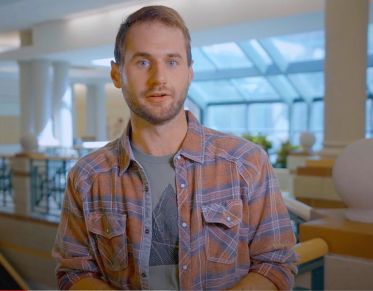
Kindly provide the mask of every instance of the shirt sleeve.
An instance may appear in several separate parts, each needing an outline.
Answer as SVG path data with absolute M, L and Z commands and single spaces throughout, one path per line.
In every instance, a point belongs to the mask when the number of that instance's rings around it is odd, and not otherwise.
M 55 243 L 52 251 L 52 255 L 57 261 L 56 273 L 57 281 L 59 289 L 65 290 L 70 288 L 74 283 L 85 277 L 91 277 L 100 279 L 100 273 L 90 250 L 87 230 L 85 225 L 82 207 L 82 199 L 77 191 L 75 191 L 73 183 L 73 176 L 72 171 L 69 174 L 65 192 L 63 206 L 60 223 L 57 232 Z
M 297 272 L 296 263 L 297 258 L 293 250 L 293 247 L 296 241 L 291 225 L 290 219 L 279 189 L 278 182 L 268 158 L 267 154 L 260 150 L 258 155 L 254 159 L 258 166 L 256 179 L 251 184 L 249 196 L 249 207 L 250 211 L 249 215 L 250 225 L 256 228 L 254 237 L 249 243 L 251 267 L 249 272 L 255 272 L 267 278 L 273 282 L 279 290 L 289 290 L 293 287 L 294 281 L 294 277 Z

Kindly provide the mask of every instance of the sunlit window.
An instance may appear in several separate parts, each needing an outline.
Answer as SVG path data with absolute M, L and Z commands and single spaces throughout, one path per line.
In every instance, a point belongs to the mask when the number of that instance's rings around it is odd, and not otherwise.
M 247 131 L 246 126 L 246 121 L 247 111 L 245 105 L 219 105 L 217 106 L 209 106 L 207 112 L 207 118 L 206 125 L 212 128 L 229 133 L 240 135 Z
M 319 98 L 324 96 L 324 72 L 317 72 L 315 73 L 304 73 L 292 74 L 288 75 L 289 79 L 291 80 L 293 85 L 301 95 L 304 99 L 311 100 L 315 98 Z
M 253 65 L 244 53 L 239 47 L 236 43 L 226 43 L 222 44 L 219 44 L 202 47 L 202 51 L 206 54 L 216 67 L 220 69 L 235 68 L 245 68 L 253 66 Z
M 273 103 L 265 104 L 257 103 L 249 105 L 248 116 L 248 128 L 250 133 L 256 135 L 266 135 L 272 141 L 274 149 L 278 149 L 281 143 L 289 139 L 289 130 L 288 107 L 285 103 Z
M 373 101 L 372 99 L 368 99 L 366 102 L 366 137 L 369 138 L 373 138 Z
M 304 61 L 309 61 L 320 60 L 324 59 L 325 55 L 324 40 L 324 31 L 317 31 L 315 32 L 311 32 L 299 34 L 279 36 L 280 37 L 273 37 L 269 39 L 273 46 L 281 55 L 288 63 Z
M 232 79 L 231 81 L 238 89 L 245 98 L 249 100 L 254 100 L 258 101 L 263 100 L 274 100 L 279 99 L 279 95 L 273 88 L 265 78 L 261 77 L 250 77 L 252 78 Z

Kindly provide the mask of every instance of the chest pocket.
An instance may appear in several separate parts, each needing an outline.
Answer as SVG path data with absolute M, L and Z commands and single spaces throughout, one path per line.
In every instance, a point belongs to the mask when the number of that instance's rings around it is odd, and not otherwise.
M 111 213 L 107 214 L 103 213 L 91 213 L 88 218 L 87 225 L 89 232 L 94 234 L 99 255 L 105 269 L 109 271 L 120 271 L 126 268 L 128 264 L 126 229 L 126 215 L 122 214 L 115 214 Z
M 240 223 L 242 220 L 242 201 L 239 199 L 235 199 L 224 202 L 226 203 L 217 203 L 209 204 L 202 207 L 202 210 L 205 223 L 206 249 L 207 259 L 210 261 L 227 264 L 235 262 L 237 255 L 237 249 L 239 237 L 239 231 Z

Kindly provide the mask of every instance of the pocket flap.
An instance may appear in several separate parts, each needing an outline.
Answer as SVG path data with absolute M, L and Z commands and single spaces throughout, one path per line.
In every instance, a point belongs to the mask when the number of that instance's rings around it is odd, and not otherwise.
M 108 239 L 125 233 L 126 223 L 126 214 L 100 213 L 91 213 L 88 217 L 87 224 L 88 230 L 93 233 L 103 236 Z
M 204 219 L 207 223 L 219 223 L 224 225 L 229 228 L 230 228 L 236 225 L 240 222 L 242 215 L 242 200 L 231 200 L 224 205 L 220 203 L 215 203 L 202 206 L 202 210 Z

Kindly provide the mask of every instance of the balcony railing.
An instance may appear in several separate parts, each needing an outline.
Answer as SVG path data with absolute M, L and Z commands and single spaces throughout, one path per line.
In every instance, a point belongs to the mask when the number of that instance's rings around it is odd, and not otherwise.
M 54 216 L 58 217 L 60 215 L 62 206 L 63 198 L 68 172 L 77 160 L 59 158 L 47 159 L 30 159 L 30 172 L 31 194 L 31 210 L 33 214 Z
M 0 207 L 4 209 L 12 209 L 13 207 L 13 199 L 12 180 L 12 176 L 9 157 L 3 156 L 1 157 L 0 158 Z

